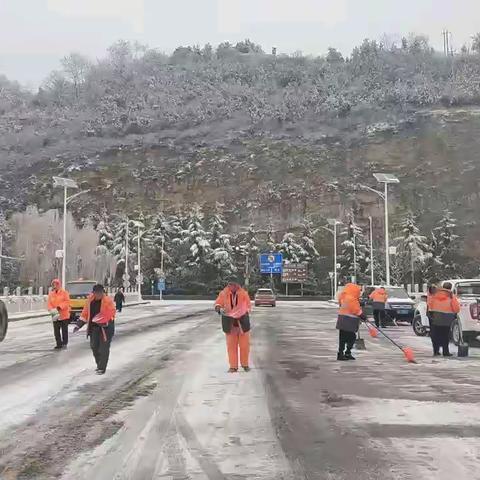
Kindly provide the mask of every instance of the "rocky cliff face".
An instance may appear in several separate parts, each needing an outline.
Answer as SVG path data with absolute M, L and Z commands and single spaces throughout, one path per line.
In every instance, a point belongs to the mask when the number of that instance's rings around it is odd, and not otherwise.
M 6 210 L 17 210 L 32 202 L 46 208 L 58 203 L 51 185 L 51 175 L 68 175 L 77 179 L 90 193 L 72 205 L 79 219 L 99 212 L 104 206 L 109 211 L 149 211 L 182 209 L 195 202 L 211 207 L 218 201 L 225 203 L 232 228 L 254 222 L 261 228 L 271 223 L 279 230 L 295 227 L 306 214 L 316 217 L 344 216 L 352 211 L 359 222 L 372 215 L 380 234 L 383 213 L 381 200 L 374 194 L 362 189 L 361 185 L 376 186 L 372 174 L 378 171 L 392 172 L 400 178 L 402 184 L 391 187 L 392 216 L 395 223 L 408 208 L 418 213 L 424 233 L 428 233 L 447 208 L 457 217 L 467 254 L 476 257 L 479 251 L 478 226 L 480 163 L 478 158 L 479 144 L 480 109 L 441 109 L 396 115 L 394 120 L 376 115 L 375 122 L 368 124 L 359 116 L 347 121 L 336 119 L 322 123 L 303 122 L 254 131 L 237 128 L 230 131 L 212 126 L 204 132 L 198 129 L 171 138 L 166 131 L 154 138 L 128 137 L 123 144 L 104 151 L 85 148 L 85 154 L 71 159 L 67 153 L 52 159 L 32 161 L 27 165 L 10 164 L 2 174 L 3 189 L 0 204 Z

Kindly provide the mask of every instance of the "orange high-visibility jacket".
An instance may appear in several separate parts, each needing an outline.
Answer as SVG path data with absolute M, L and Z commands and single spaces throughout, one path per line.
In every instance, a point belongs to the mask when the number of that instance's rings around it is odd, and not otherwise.
M 388 298 L 387 291 L 383 288 L 376 288 L 369 296 L 370 299 L 375 303 L 386 303 Z
M 232 316 L 232 313 L 244 311 L 245 314 L 251 312 L 251 301 L 247 291 L 243 288 L 239 288 L 235 293 L 232 292 L 228 286 L 220 292 L 217 298 L 215 303 L 215 307 L 219 307 L 225 312 L 225 316 Z M 236 303 L 234 306 L 232 303 L 232 295 L 235 296 L 236 292 Z
M 451 291 L 439 288 L 432 294 L 427 296 L 427 310 L 434 324 L 440 326 L 448 326 L 452 324 L 460 310 L 460 305 L 458 299 Z
M 340 305 L 336 328 L 342 330 L 352 332 L 357 332 L 359 327 L 360 317 L 363 313 L 359 300 L 361 292 L 361 287 L 355 284 L 350 283 L 347 284 L 339 297 L 339 301 Z
M 99 321 L 95 323 L 102 325 L 106 325 L 115 318 L 116 310 L 113 300 L 108 295 L 104 295 L 101 302 L 101 306 L 99 314 L 103 318 Z M 91 294 L 88 299 L 82 311 L 81 318 L 84 322 L 89 323 L 90 321 L 90 306 L 94 298 L 94 294 Z
M 59 320 L 68 320 L 70 317 L 70 297 L 68 292 L 62 288 L 57 291 L 53 290 L 49 293 L 47 306 L 48 310 L 58 309 L 59 313 Z
M 348 283 L 345 287 L 339 299 L 340 302 L 339 315 L 355 316 L 357 317 L 362 315 L 362 309 L 359 300 L 361 292 L 361 287 L 355 284 Z

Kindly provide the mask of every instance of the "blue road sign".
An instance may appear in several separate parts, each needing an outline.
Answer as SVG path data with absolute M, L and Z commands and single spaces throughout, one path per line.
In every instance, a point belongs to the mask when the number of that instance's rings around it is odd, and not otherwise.
M 165 279 L 159 279 L 157 283 L 157 290 L 160 291 L 164 291 L 165 289 Z
M 283 268 L 283 257 L 281 253 L 267 253 L 263 254 L 260 254 L 260 272 L 263 274 L 282 274 Z

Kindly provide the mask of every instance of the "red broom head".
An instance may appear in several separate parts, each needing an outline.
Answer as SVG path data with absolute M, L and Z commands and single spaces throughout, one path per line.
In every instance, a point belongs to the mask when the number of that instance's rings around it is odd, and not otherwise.
M 368 326 L 369 333 L 372 338 L 376 338 L 378 337 L 378 333 L 376 329 L 370 326 Z
M 406 360 L 410 363 L 416 363 L 413 350 L 409 347 L 406 347 L 402 349 Z

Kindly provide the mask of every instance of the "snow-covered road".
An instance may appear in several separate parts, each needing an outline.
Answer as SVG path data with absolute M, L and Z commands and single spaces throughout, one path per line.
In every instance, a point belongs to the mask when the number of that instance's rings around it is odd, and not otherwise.
M 477 478 L 480 424 L 477 370 L 480 363 L 480 354 L 473 349 L 470 359 L 432 359 L 428 338 L 415 337 L 407 325 L 388 329 L 396 340 L 415 349 L 418 365 L 411 365 L 384 339 L 366 339 L 367 351 L 358 353 L 357 362 L 336 362 L 335 312 L 324 302 L 281 302 L 276 309 L 256 309 L 254 315 L 252 373 L 227 374 L 224 338 L 210 302 L 155 302 L 150 306 L 130 308 L 119 316 L 107 376 L 96 377 L 91 351 L 83 333 L 73 336 L 67 351 L 54 352 L 50 320 L 42 319 L 12 323 L 8 338 L 0 347 L 0 479 L 127 480 L 162 479 L 174 480 L 307 479 L 334 480 L 452 479 L 463 480 Z

